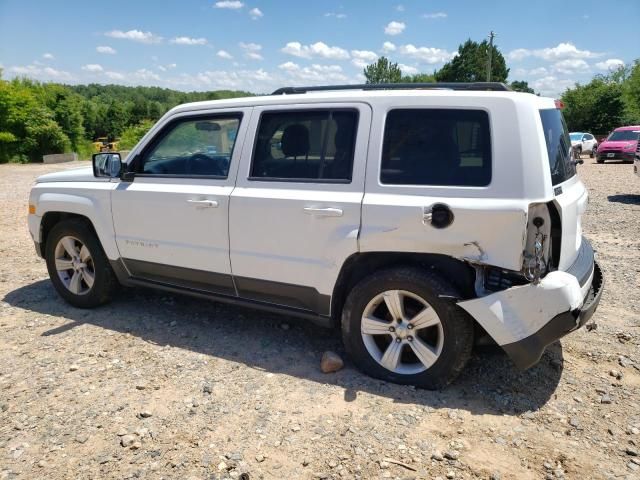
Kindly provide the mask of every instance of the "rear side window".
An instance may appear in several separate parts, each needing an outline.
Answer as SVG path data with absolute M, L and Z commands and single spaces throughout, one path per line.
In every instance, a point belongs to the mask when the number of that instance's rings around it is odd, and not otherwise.
M 387 116 L 384 135 L 380 180 L 383 184 L 404 185 L 487 186 L 491 180 L 491 149 L 488 113 L 478 110 L 438 109 L 397 109 L 389 112 Z
M 312 110 L 308 111 L 266 112 L 261 116 L 250 175 L 252 180 L 277 181 L 337 182 L 342 183 L 351 181 L 358 116 L 358 112 L 354 110 Z
M 544 132 L 548 155 L 549 163 L 553 185 L 557 185 L 573 177 L 576 173 L 576 168 L 571 156 L 571 142 L 566 124 L 560 110 L 555 108 L 539 110 Z

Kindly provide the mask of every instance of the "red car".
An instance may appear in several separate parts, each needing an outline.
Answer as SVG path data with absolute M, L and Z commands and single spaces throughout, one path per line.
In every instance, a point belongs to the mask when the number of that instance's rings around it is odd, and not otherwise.
M 626 126 L 615 129 L 598 147 L 596 153 L 597 163 L 603 163 L 607 160 L 622 160 L 625 162 L 633 162 L 635 153 L 638 146 L 638 142 L 640 137 L 640 126 Z

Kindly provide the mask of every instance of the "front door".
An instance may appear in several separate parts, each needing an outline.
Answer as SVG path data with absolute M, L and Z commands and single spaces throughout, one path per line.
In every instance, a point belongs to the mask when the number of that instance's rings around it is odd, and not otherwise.
M 204 291 L 235 295 L 229 258 L 228 210 L 230 194 L 233 188 L 250 109 L 229 111 L 215 111 L 171 118 L 146 145 L 132 155 L 136 174 L 133 182 L 121 182 L 112 194 L 112 211 L 117 245 L 122 259 L 129 273 L 136 278 Z
M 254 109 L 250 131 L 255 133 L 255 138 L 247 138 L 246 145 L 253 145 L 253 150 L 245 147 L 238 175 L 237 185 L 231 196 L 230 219 L 231 264 L 239 296 L 328 315 L 332 290 L 344 260 L 358 250 L 358 237 L 368 135 L 372 112 L 368 105 L 355 103 L 316 105 L 290 105 L 278 107 L 262 107 Z

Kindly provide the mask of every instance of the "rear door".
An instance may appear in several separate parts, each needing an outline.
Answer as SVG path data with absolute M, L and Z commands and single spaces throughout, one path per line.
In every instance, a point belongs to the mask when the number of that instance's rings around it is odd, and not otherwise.
M 236 186 L 231 196 L 229 229 L 231 266 L 239 296 L 296 308 L 326 315 L 330 313 L 330 297 L 341 266 L 348 256 L 358 251 L 358 238 L 371 108 L 361 103 L 338 103 L 254 108 L 247 144 L 253 147 L 244 149 Z

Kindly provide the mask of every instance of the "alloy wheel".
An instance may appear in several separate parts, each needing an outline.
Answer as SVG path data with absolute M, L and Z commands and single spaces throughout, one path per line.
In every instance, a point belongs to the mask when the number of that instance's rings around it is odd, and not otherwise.
M 94 285 L 95 279 L 95 269 L 92 257 L 90 251 L 81 241 L 74 237 L 70 236 L 65 236 L 60 239 L 57 244 L 54 252 L 55 258 L 55 267 L 59 277 L 64 286 L 72 293 L 76 295 L 84 295 L 88 293 Z
M 377 295 L 368 303 L 364 310 L 361 321 L 361 334 L 367 351 L 381 366 L 394 373 L 406 375 L 418 374 L 430 368 L 438 359 L 442 351 L 444 340 L 443 326 L 437 313 L 426 300 L 415 294 L 404 290 L 388 290 Z

